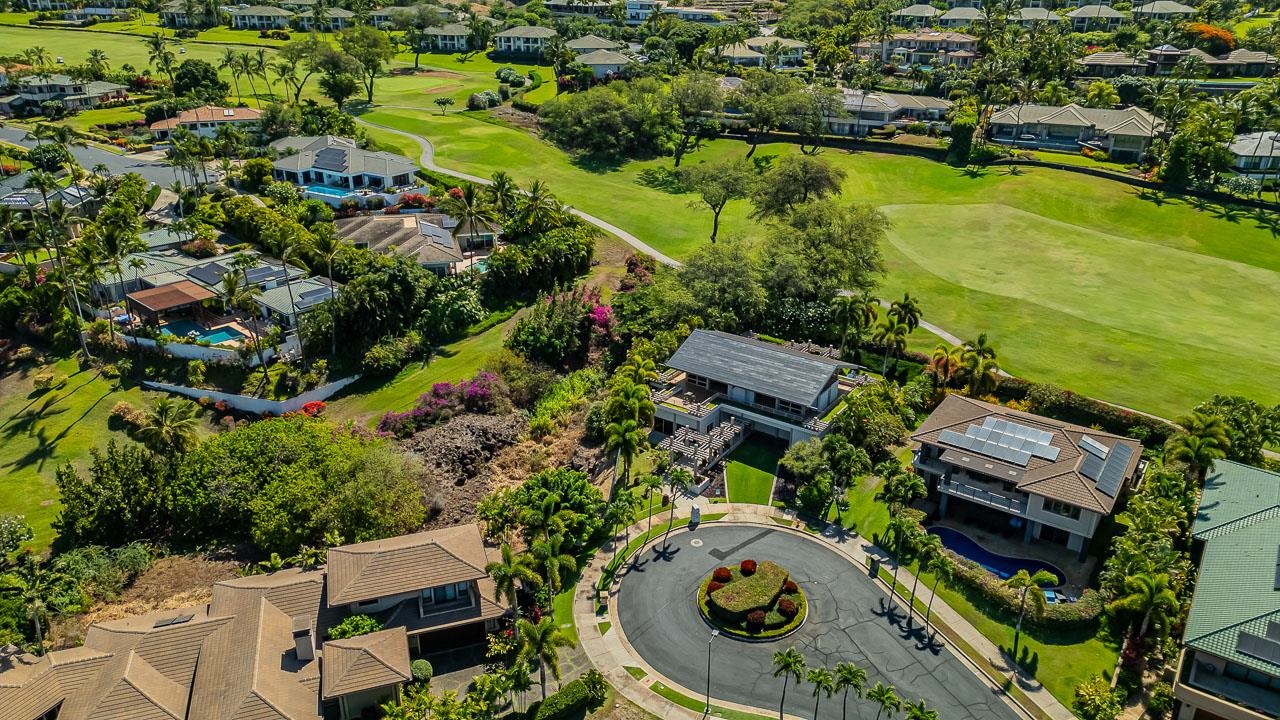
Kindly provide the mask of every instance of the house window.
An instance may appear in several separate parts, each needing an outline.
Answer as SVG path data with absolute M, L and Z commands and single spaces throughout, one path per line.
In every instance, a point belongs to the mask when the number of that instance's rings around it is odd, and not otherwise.
M 709 381 L 706 377 L 690 374 L 687 377 L 687 382 L 692 385 L 705 389 L 709 387 Z
M 423 590 L 420 595 L 420 602 L 422 610 L 422 615 L 470 606 L 472 602 L 469 582 L 458 582 Z
M 1044 503 L 1044 509 L 1049 512 L 1073 519 L 1079 519 L 1081 510 L 1079 507 L 1059 501 L 1046 499 Z
M 779 399 L 777 402 L 777 409 L 781 412 L 799 416 L 804 415 L 804 407 L 797 403 Z

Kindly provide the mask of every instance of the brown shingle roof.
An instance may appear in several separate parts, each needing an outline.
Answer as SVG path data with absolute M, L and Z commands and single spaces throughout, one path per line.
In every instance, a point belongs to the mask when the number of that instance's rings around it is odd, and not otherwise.
M 486 576 L 484 569 L 487 559 L 478 525 L 469 524 L 409 535 L 333 548 L 328 551 L 328 571 L 329 605 L 333 606 L 397 595 L 455 582 L 479 579 Z
M 112 656 L 108 653 L 85 647 L 56 651 L 40 657 L 22 653 L 15 648 L 9 647 L 0 652 L 0 667 L 5 669 L 0 675 L 0 708 L 5 709 L 5 717 L 17 720 L 32 720 L 43 715 L 66 698 L 75 694 L 93 679 L 95 675 Z
M 914 441 L 942 448 L 948 453 L 973 454 L 967 450 L 947 449 L 952 447 L 939 439 L 940 432 L 948 429 L 963 433 L 969 425 L 982 423 L 986 418 L 994 416 L 1008 419 L 1016 423 L 1051 433 L 1050 445 L 1059 450 L 1055 461 L 1033 455 L 1025 468 L 983 455 L 982 462 L 986 467 L 985 473 L 1015 482 L 1019 490 L 1070 503 L 1101 514 L 1109 514 L 1119 494 L 1112 496 L 1098 490 L 1096 482 L 1079 471 L 1085 458 L 1080 446 L 1082 437 L 1086 435 L 1110 449 L 1120 444 L 1127 445 L 1132 452 L 1124 471 L 1124 478 L 1131 478 L 1141 458 L 1142 445 L 1131 439 L 952 394 L 947 396 L 911 437 Z M 943 461 L 952 461 L 944 455 Z
M 173 284 L 137 291 L 126 296 L 132 301 L 153 312 L 159 312 L 198 303 L 216 296 L 213 292 L 187 279 Z
M 355 692 L 385 687 L 407 681 L 411 678 L 407 638 L 403 626 L 359 636 L 324 643 L 323 654 L 325 667 L 322 683 L 322 695 L 326 700 Z
M 149 129 L 153 131 L 169 129 L 182 125 L 213 122 L 224 123 L 257 122 L 261 117 L 261 112 L 255 109 L 247 108 L 228 108 L 210 105 L 206 105 L 183 111 L 173 118 L 167 118 L 152 124 Z

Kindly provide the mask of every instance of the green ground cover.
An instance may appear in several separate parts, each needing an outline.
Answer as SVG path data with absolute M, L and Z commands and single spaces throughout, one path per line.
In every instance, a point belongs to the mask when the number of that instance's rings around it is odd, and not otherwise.
M 783 451 L 779 445 L 760 436 L 754 436 L 746 440 L 727 457 L 725 464 L 726 486 L 726 496 L 729 502 L 768 505 L 771 501 L 775 472 Z
M 81 132 L 91 130 L 97 125 L 130 122 L 144 119 L 143 113 L 135 107 L 125 106 L 119 107 L 88 110 L 77 113 L 67 118 L 63 123 Z
M 652 691 L 677 705 L 696 712 L 703 712 L 708 708 L 704 699 L 690 697 L 668 687 L 660 681 L 656 681 L 649 687 Z M 712 717 L 723 718 L 727 720 L 768 720 L 768 716 L 764 716 L 712 705 L 709 715 Z

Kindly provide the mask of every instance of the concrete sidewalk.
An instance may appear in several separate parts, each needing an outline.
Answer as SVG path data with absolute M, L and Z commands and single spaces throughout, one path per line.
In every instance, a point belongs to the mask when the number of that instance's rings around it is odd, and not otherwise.
M 585 567 L 574 594 L 574 617 L 582 648 L 589 659 L 626 698 L 659 717 L 692 720 L 706 715 L 687 709 L 660 696 L 652 687 L 657 682 L 688 698 L 701 699 L 704 693 L 685 687 L 653 670 L 628 643 L 616 612 L 614 601 L 625 567 L 600 598 L 607 605 L 605 613 L 596 614 L 596 588 L 615 548 L 612 543 L 604 545 Z M 996 646 L 941 599 L 933 604 L 933 618 L 946 629 L 939 636 L 974 674 L 1023 718 L 1048 717 L 1054 720 L 1072 720 L 1075 716 L 1033 678 L 1016 672 Z M 868 557 L 876 556 L 890 572 L 894 567 L 887 554 L 866 539 L 851 534 L 827 538 L 777 522 L 793 520 L 782 512 L 769 506 L 682 500 L 677 502 L 677 520 L 689 518 L 692 505 L 700 505 L 703 515 L 726 513 L 718 522 L 759 525 L 804 536 L 823 543 L 847 557 L 859 572 L 867 573 Z M 771 717 L 777 714 L 777 709 L 760 708 L 714 699 L 712 705 Z M 957 638 L 979 655 L 978 659 L 999 671 L 999 682 L 957 647 Z M 1002 689 L 1003 683 L 1014 682 L 1036 708 L 1027 709 Z M 647 520 L 634 524 L 617 542 L 644 534 Z M 916 597 L 922 603 L 929 603 L 931 594 L 927 587 L 919 587 Z M 909 586 L 913 577 L 905 567 L 898 583 Z M 627 666 L 644 670 L 645 676 L 638 680 L 626 670 Z M 877 578 L 877 585 L 888 594 L 888 585 Z M 604 634 L 599 631 L 601 622 L 611 623 Z M 641 548 L 640 552 L 662 538 L 658 537 Z M 687 532 L 683 527 L 674 527 L 672 533 Z M 907 607 L 906 598 L 901 598 L 898 605 Z

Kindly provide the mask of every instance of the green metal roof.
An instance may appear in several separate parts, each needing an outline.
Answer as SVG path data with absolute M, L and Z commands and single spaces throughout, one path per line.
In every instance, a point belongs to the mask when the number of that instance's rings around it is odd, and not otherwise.
M 1193 533 L 1206 542 L 1183 642 L 1188 646 L 1273 676 L 1280 676 L 1280 665 L 1240 652 L 1237 644 L 1240 633 L 1247 632 L 1260 637 L 1266 637 L 1269 622 L 1280 621 L 1280 590 L 1276 588 L 1280 547 L 1280 476 L 1260 469 L 1219 460 L 1208 477 Z

